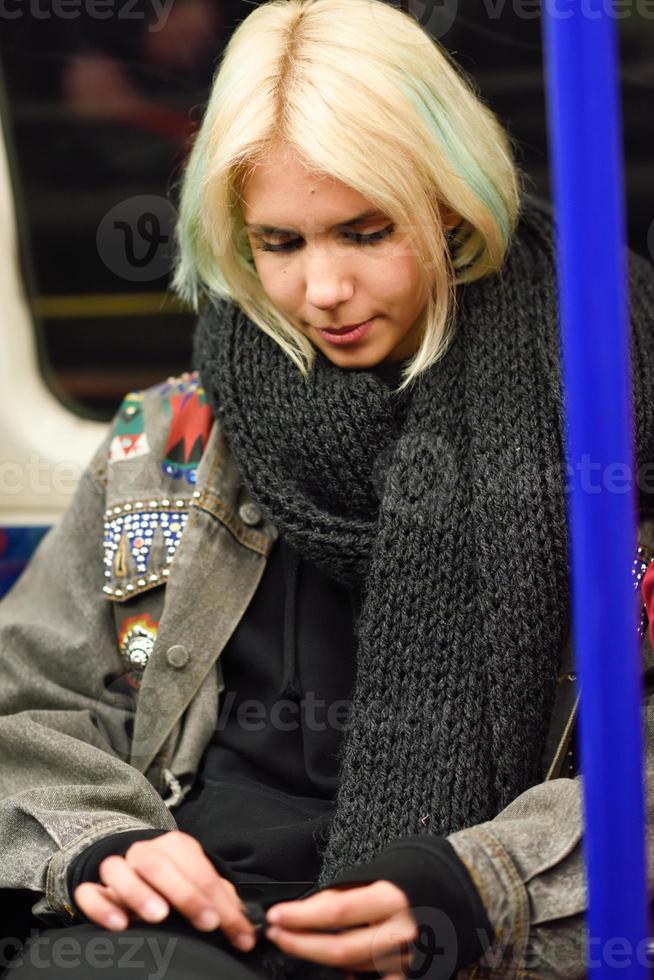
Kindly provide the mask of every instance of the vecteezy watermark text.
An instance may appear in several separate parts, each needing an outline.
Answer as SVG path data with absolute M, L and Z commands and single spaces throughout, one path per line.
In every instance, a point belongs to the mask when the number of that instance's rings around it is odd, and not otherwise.
M 74 20 L 83 14 L 90 19 L 105 20 L 112 18 L 130 21 L 147 21 L 147 31 L 157 32 L 164 28 L 173 6 L 174 0 L 147 0 L 147 5 L 138 0 L 0 0 L 0 19 L 15 20 L 28 16 L 34 20 L 46 21 L 51 19 Z
M 553 19 L 566 20 L 578 15 L 590 20 L 596 20 L 604 16 L 619 20 L 624 19 L 634 14 L 650 20 L 654 19 L 654 0 L 480 0 L 489 20 L 499 20 L 507 7 L 517 18 L 525 20 L 538 19 L 544 11 Z
M 347 725 L 351 709 L 351 702 L 347 699 L 340 699 L 330 702 L 316 697 L 314 691 L 307 691 L 298 702 L 288 698 L 277 699 L 269 706 L 256 699 L 246 699 L 236 706 L 237 694 L 231 691 L 225 694 L 218 724 L 218 729 L 224 729 L 228 716 L 234 712 L 238 726 L 243 730 L 262 731 L 270 726 L 279 731 L 294 731 L 302 727 L 312 731 L 321 732 L 329 729 L 343 732 Z
M 621 495 L 638 490 L 643 494 L 654 495 L 654 461 L 646 461 L 635 467 L 623 460 L 601 462 L 584 453 L 574 462 L 568 460 L 545 467 L 538 458 L 524 459 L 507 453 L 501 457 L 489 459 L 481 465 L 475 477 L 487 493 L 500 491 L 504 488 L 519 487 L 534 492 L 541 488 L 559 488 L 567 495 L 576 487 L 581 493 L 593 496 L 604 493 Z M 85 469 L 77 460 L 61 460 L 54 464 L 37 453 L 31 453 L 25 458 L 0 458 L 0 496 L 17 497 L 27 492 L 37 495 L 47 495 L 51 493 L 73 494 Z M 374 462 L 371 478 L 380 496 L 384 493 L 389 470 L 398 454 L 415 452 L 414 444 L 431 452 L 439 471 L 439 483 L 433 494 L 445 497 L 456 490 L 460 478 L 453 452 L 440 435 L 413 432 L 401 436 L 397 443 L 385 448 Z M 134 493 L 147 492 L 149 472 L 145 464 L 142 469 L 136 466 L 125 480 L 125 488 Z M 412 503 L 399 497 L 392 505 L 399 510 L 412 507 L 424 515 L 440 503 L 422 499 Z
M 55 967 L 59 970 L 78 967 L 83 964 L 94 970 L 105 970 L 110 967 L 143 971 L 142 976 L 148 980 L 162 980 L 166 975 L 178 941 L 176 937 L 147 936 L 131 935 L 127 932 L 122 934 L 89 937 L 70 934 L 69 928 L 41 933 L 33 928 L 24 943 L 13 937 L 6 937 L 0 940 L 0 969 L 17 969 L 26 964 L 48 971 Z

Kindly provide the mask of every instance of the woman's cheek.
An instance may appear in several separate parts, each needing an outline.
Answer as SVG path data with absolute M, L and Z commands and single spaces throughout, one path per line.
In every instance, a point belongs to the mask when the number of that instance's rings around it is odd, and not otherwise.
M 257 269 L 261 283 L 268 297 L 274 305 L 286 313 L 291 313 L 294 305 L 294 279 L 288 267 L 281 263 L 276 267 L 272 267 L 266 262 L 260 262 Z

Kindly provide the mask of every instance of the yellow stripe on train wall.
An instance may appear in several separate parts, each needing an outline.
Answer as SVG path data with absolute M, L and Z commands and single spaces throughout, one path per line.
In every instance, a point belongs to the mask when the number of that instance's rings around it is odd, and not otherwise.
M 79 418 L 62 404 L 46 386 L 39 366 L 33 321 L 20 271 L 16 215 L 8 155 L 3 132 L 0 128 L 0 317 L 0 528 L 52 524 L 62 515 L 68 504 L 83 470 L 107 431 L 107 424 Z

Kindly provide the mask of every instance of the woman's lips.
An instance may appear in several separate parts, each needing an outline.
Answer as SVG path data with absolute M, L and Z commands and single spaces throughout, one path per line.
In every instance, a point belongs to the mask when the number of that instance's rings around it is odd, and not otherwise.
M 353 327 L 343 329 L 336 331 L 329 329 L 322 329 L 316 328 L 322 337 L 328 342 L 337 345 L 345 345 L 356 342 L 368 333 L 374 323 L 375 317 Z
M 341 334 L 352 330 L 361 325 L 369 321 L 360 321 L 356 323 L 351 325 L 338 328 L 320 328 L 318 329 L 325 330 L 330 333 Z

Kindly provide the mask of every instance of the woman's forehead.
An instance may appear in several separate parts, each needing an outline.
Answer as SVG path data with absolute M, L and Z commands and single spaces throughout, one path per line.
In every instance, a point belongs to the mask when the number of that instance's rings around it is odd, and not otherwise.
M 285 154 L 278 158 L 267 159 L 255 167 L 246 178 L 241 191 L 244 219 L 248 226 L 256 226 L 256 230 L 294 228 L 307 223 L 327 229 L 341 225 L 369 220 L 382 213 L 369 200 L 353 188 L 328 175 L 309 170 L 294 156 Z

